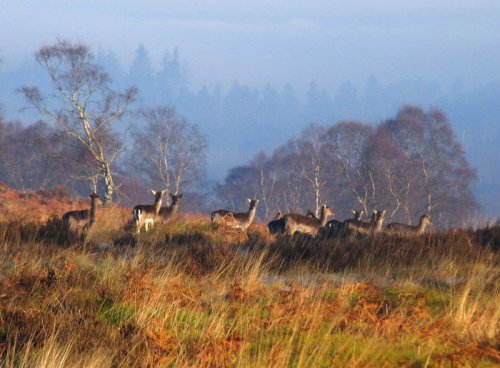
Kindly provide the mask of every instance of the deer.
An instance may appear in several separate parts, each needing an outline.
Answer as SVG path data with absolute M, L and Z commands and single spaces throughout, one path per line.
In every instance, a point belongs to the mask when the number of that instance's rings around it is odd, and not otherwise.
M 383 221 L 385 220 L 385 216 L 386 210 L 381 211 L 373 210 L 371 220 L 370 222 L 364 222 L 359 220 L 355 221 L 351 221 L 347 220 L 343 222 L 343 228 L 351 231 L 365 234 L 374 233 L 379 233 L 382 229 Z
M 270 233 L 274 235 L 275 234 L 283 233 L 284 231 L 284 222 L 283 218 L 284 216 L 281 211 L 278 211 L 276 215 L 273 219 L 273 220 L 269 222 L 267 226 Z
M 285 231 L 285 227 L 284 216 L 281 211 L 278 211 L 276 215 L 271 222 L 269 222 L 267 226 L 269 230 L 270 233 L 274 235 L 279 234 L 283 234 Z M 306 216 L 310 218 L 317 218 L 311 210 L 307 210 Z
M 360 222 L 362 216 L 364 212 L 363 210 L 359 211 L 352 209 L 352 211 L 354 216 L 352 219 L 348 219 L 343 221 L 335 220 L 335 219 L 328 222 L 325 227 L 327 230 L 328 234 L 332 234 L 340 231 L 346 228 L 347 228 L 347 224 L 352 223 Z
M 152 223 L 159 212 L 161 207 L 162 197 L 166 189 L 158 191 L 150 189 L 155 198 L 154 205 L 136 205 L 132 211 L 134 220 L 136 225 L 136 233 L 139 234 L 142 227 L 144 226 L 147 233 L 148 229 L 148 225 Z
M 257 207 L 259 203 L 259 199 L 252 199 L 248 199 L 249 204 L 249 208 L 248 212 L 242 213 L 237 213 L 230 211 L 222 209 L 216 210 L 211 213 L 211 221 L 212 225 L 217 226 L 222 225 L 226 226 L 230 228 L 237 229 L 244 231 L 250 226 L 253 221 L 255 217 Z
M 402 235 L 407 236 L 418 236 L 422 235 L 425 231 L 427 226 L 432 224 L 431 219 L 428 215 L 424 214 L 420 218 L 419 224 L 415 226 L 398 223 L 391 223 L 386 226 L 385 231 L 389 233 Z
M 151 226 L 155 221 L 160 223 L 165 224 L 169 222 L 174 218 L 178 211 L 180 199 L 182 198 L 183 194 L 173 195 L 175 194 L 170 194 L 170 196 L 172 200 L 171 205 L 167 207 L 161 207 L 154 221 L 151 221 Z
M 315 236 L 321 228 L 325 227 L 328 217 L 329 216 L 333 216 L 334 214 L 333 210 L 324 203 L 321 208 L 320 214 L 320 218 L 315 218 L 293 213 L 288 214 L 284 216 L 285 230 L 286 234 L 291 236 L 296 232 L 300 232 L 308 234 Z
M 63 223 L 67 229 L 80 233 L 84 231 L 88 231 L 95 222 L 96 214 L 98 205 L 100 201 L 100 197 L 94 192 L 90 194 L 91 201 L 90 202 L 90 209 L 69 211 L 63 214 L 62 219 Z

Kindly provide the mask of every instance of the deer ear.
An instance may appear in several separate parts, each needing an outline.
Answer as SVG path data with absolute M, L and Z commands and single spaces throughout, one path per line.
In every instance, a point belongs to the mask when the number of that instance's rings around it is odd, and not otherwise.
M 353 209 L 351 209 L 351 212 L 354 214 L 357 212 Z
M 247 198 L 247 200 L 250 204 L 252 200 L 249 198 Z
M 183 196 L 182 192 L 181 194 L 177 195 L 177 198 L 182 198 Z
M 156 191 L 152 189 L 151 188 L 151 193 L 154 195 L 156 195 Z

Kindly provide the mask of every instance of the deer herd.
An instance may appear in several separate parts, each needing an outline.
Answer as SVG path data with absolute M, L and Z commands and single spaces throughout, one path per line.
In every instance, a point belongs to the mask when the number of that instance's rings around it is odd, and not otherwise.
M 406 236 L 418 236 L 424 233 L 427 226 L 432 223 L 429 216 L 424 214 L 420 218 L 419 224 L 415 226 L 398 223 L 391 223 L 383 227 L 386 210 L 373 210 L 369 223 L 361 220 L 365 211 L 352 210 L 353 217 L 343 221 L 335 220 L 328 221 L 329 216 L 334 216 L 333 210 L 325 204 L 321 206 L 319 218 L 310 210 L 304 215 L 296 213 L 290 213 L 284 214 L 279 211 L 275 217 L 267 226 L 270 233 L 274 235 L 287 235 L 291 236 L 297 233 L 307 234 L 313 236 L 320 234 L 331 236 L 343 234 L 376 234 L 381 232 Z M 151 191 L 154 197 L 154 203 L 150 205 L 136 205 L 131 212 L 136 233 L 139 234 L 143 226 L 146 232 L 156 223 L 168 223 L 176 216 L 182 194 L 170 194 L 171 202 L 170 206 L 162 207 L 162 198 L 167 190 Z M 211 213 L 211 223 L 215 228 L 223 226 L 227 228 L 245 232 L 254 220 L 259 200 L 255 199 L 248 199 L 249 207 L 248 212 L 235 212 L 223 209 L 216 210 Z M 97 208 L 100 202 L 100 197 L 95 193 L 91 193 L 90 209 L 65 212 L 62 218 L 64 224 L 69 230 L 80 233 L 89 229 L 95 222 Z

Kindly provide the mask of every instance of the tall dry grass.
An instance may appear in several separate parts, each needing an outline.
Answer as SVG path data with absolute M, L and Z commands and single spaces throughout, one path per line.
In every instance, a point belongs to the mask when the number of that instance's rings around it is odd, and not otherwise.
M 73 238 L 61 232 L 60 222 L 54 219 L 44 224 L 26 223 L 0 223 L 0 363 L 6 367 L 55 367 L 59 366 L 140 367 L 185 366 L 239 367 L 430 366 L 462 364 L 466 366 L 494 366 L 500 363 L 499 344 L 499 292 L 498 233 L 494 229 L 440 233 L 413 239 L 383 236 L 372 237 L 316 238 L 301 237 L 276 239 L 269 236 L 261 225 L 253 226 L 247 235 L 212 230 L 206 217 L 188 217 L 136 237 L 127 230 L 128 212 L 120 216 L 103 216 L 85 238 Z

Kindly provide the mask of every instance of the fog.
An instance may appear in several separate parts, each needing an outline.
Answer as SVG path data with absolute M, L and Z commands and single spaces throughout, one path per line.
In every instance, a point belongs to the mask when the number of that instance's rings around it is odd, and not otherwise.
M 476 192 L 486 214 L 498 215 L 500 211 L 500 150 L 497 143 L 500 139 L 500 21 L 500 3 L 496 1 L 420 1 L 324 1 L 306 2 L 292 1 L 254 2 L 216 1 L 148 1 L 145 5 L 134 1 L 20 1 L 2 0 L 0 16 L 0 101 L 7 118 L 31 122 L 35 117 L 32 113 L 19 111 L 26 104 L 15 91 L 20 85 L 43 83 L 32 54 L 41 46 L 63 38 L 89 44 L 120 87 L 131 83 L 139 85 L 143 104 L 170 103 L 202 129 L 209 142 L 208 169 L 210 179 L 221 180 L 230 167 L 244 163 L 261 150 L 268 152 L 300 131 L 310 120 L 326 125 L 342 119 L 356 119 L 376 123 L 395 114 L 400 105 L 411 104 L 439 107 L 448 115 L 465 146 L 472 165 L 478 169 L 479 177 Z M 162 95 L 146 81 L 148 76 L 136 71 L 151 68 L 150 76 L 162 71 L 165 55 L 177 63 L 178 73 L 172 81 L 171 91 Z M 210 110 L 216 102 L 220 110 Z

